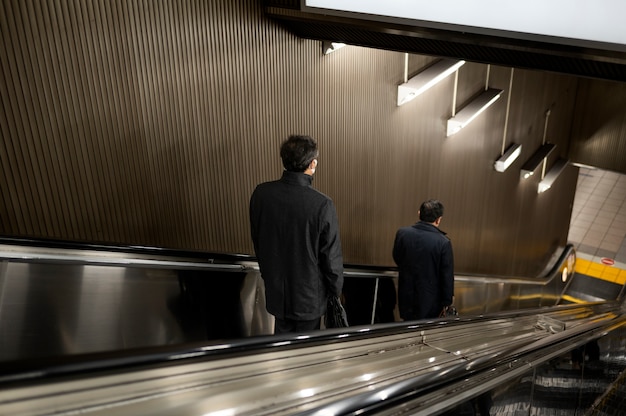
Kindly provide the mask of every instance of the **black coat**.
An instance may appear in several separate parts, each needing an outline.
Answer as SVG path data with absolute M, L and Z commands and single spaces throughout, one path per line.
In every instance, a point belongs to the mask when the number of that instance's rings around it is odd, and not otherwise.
M 393 251 L 393 257 L 399 269 L 398 304 L 401 317 L 406 320 L 437 318 L 443 307 L 452 304 L 454 292 L 454 270 L 452 246 L 448 237 L 437 226 L 421 221 L 412 226 L 400 228 L 396 234 Z
M 312 320 L 320 317 L 326 312 L 327 294 L 340 295 L 343 284 L 343 262 L 336 210 L 331 199 L 311 186 L 312 176 L 301 173 L 285 171 L 281 180 L 263 183 L 257 186 L 251 197 L 250 204 L 251 234 L 262 277 L 265 283 L 266 297 L 266 307 L 269 313 L 280 319 L 303 320 Z

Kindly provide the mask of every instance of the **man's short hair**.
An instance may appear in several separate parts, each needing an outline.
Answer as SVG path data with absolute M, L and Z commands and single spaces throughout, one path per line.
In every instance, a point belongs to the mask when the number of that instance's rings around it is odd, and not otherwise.
M 317 143 L 312 137 L 303 135 L 292 135 L 281 145 L 280 154 L 284 167 L 287 171 L 300 172 L 304 172 L 315 158 L 319 155 Z
M 419 214 L 420 220 L 425 222 L 432 223 L 436 221 L 436 219 L 443 216 L 444 210 L 443 204 L 440 201 L 431 199 L 422 203 L 419 210 Z

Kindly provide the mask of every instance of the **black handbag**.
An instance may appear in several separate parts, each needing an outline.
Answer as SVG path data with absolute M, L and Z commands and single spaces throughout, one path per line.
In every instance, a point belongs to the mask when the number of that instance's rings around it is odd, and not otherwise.
M 444 306 L 442 310 L 439 315 L 439 318 L 452 317 L 458 317 L 458 312 L 455 306 L 454 305 L 450 305 L 448 306 Z
M 347 315 L 344 308 L 338 296 L 329 296 L 327 300 L 327 310 L 325 316 L 325 328 L 337 328 L 348 327 Z

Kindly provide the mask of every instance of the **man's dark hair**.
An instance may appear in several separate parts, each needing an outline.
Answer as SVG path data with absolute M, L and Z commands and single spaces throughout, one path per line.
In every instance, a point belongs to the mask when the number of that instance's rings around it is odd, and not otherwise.
M 439 217 L 443 216 L 444 210 L 443 204 L 437 200 L 429 200 L 422 203 L 419 210 L 419 214 L 420 220 L 425 222 L 432 223 Z
M 287 171 L 300 172 L 304 172 L 315 158 L 319 155 L 317 143 L 312 137 L 300 135 L 292 135 L 281 145 L 280 154 L 284 167 Z

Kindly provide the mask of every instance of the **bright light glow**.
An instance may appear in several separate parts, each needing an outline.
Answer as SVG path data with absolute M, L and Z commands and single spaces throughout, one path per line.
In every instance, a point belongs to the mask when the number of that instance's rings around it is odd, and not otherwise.
M 533 175 L 535 170 L 537 169 L 556 147 L 556 145 L 551 143 L 544 143 L 525 163 L 522 167 L 520 173 L 522 178 L 526 179 Z
M 490 106 L 499 98 L 503 91 L 498 89 L 493 89 L 489 88 L 467 105 L 453 117 L 448 120 L 447 127 L 447 137 L 448 137 L 456 133 L 466 126 Z
M 310 389 L 304 389 L 299 392 L 299 396 L 303 398 L 311 397 L 314 396 L 315 392 L 314 389 Z
M 208 351 L 217 350 L 226 349 L 232 346 L 232 344 L 219 344 L 219 345 L 203 347 L 201 349 L 204 351 Z
M 178 354 L 170 356 L 169 355 L 169 359 L 174 360 L 180 359 L 191 358 L 206 355 L 202 352 L 196 352 L 194 353 L 190 353 Z
M 326 408 L 316 412 L 315 415 L 318 416 L 334 416 L 339 413 L 339 410 L 336 410 L 331 407 L 332 408 Z
M 345 43 L 333 42 L 328 42 L 324 41 L 322 44 L 324 54 L 327 55 L 337 50 L 347 45 Z
M 224 410 L 216 411 L 203 414 L 203 416 L 230 416 L 235 415 L 235 409 L 226 409 Z
M 404 83 L 398 86 L 398 90 L 397 105 L 400 106 L 412 100 L 454 72 L 466 62 L 450 59 L 441 59 Z
M 365 381 L 369 381 L 373 378 L 373 374 L 368 374 L 370 373 L 366 374 L 365 374 L 361 376 L 361 380 Z
M 562 272 L 562 282 L 566 282 L 568 277 L 568 271 L 567 267 L 565 267 Z
M 550 189 L 551 185 L 545 184 L 540 183 L 538 186 L 538 193 L 542 193 Z
M 518 158 L 521 153 L 522 145 L 520 144 L 512 144 L 507 150 L 495 163 L 494 166 L 495 170 L 499 172 L 503 172 Z
M 386 400 L 389 396 L 388 392 L 383 390 L 384 391 L 380 391 L 377 395 L 380 400 Z
M 538 184 L 538 193 L 542 193 L 550 189 L 553 184 L 568 164 L 568 160 L 563 159 L 559 159 L 545 176 L 543 180 Z

